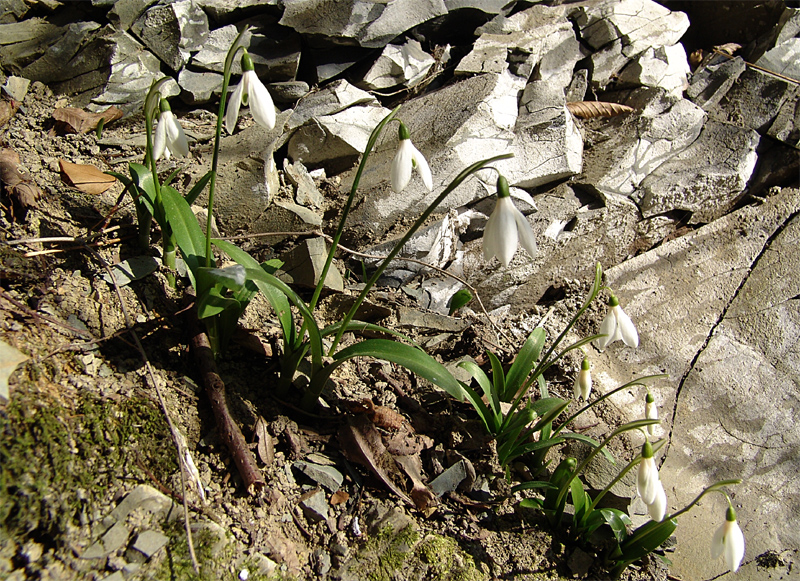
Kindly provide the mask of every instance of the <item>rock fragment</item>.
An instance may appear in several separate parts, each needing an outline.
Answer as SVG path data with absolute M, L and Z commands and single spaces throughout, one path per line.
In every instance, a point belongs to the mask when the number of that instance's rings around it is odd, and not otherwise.
M 360 81 L 358 85 L 369 90 L 382 90 L 401 85 L 408 87 L 413 87 L 423 80 L 435 63 L 435 59 L 423 51 L 418 41 L 411 39 L 403 45 L 389 45 L 385 47 L 381 55 Z
M 199 50 L 203 45 L 209 33 L 209 24 L 204 11 L 192 0 L 180 0 L 167 5 L 157 5 L 145 11 L 131 26 L 131 31 L 155 54 L 174 71 L 178 72 L 189 59 L 191 52 Z

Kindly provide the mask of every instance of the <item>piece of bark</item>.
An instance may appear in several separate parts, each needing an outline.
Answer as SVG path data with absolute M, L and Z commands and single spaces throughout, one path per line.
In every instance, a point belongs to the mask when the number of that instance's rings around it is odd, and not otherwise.
M 191 332 L 190 347 L 213 411 L 216 422 L 219 438 L 224 442 L 233 458 L 248 494 L 255 495 L 265 487 L 266 483 L 256 465 L 256 461 L 238 425 L 230 415 L 225 395 L 225 385 L 218 373 L 212 350 L 207 336 L 201 329 L 195 317 L 188 315 L 191 322 L 190 330 Z

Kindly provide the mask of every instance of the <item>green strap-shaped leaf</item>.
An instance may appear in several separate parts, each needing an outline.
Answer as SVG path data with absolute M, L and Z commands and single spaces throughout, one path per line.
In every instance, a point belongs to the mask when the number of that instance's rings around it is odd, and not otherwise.
M 259 282 L 265 283 L 273 287 L 282 293 L 299 311 L 305 322 L 308 333 L 312 358 L 312 378 L 318 374 L 322 368 L 322 344 L 320 332 L 313 314 L 308 308 L 306 304 L 293 290 L 280 280 L 273 275 L 266 272 L 260 266 L 257 268 L 246 268 L 247 277 L 258 284 Z M 279 318 L 282 316 L 278 313 Z
M 573 519 L 577 527 L 582 527 L 586 518 L 586 511 L 591 501 L 587 499 L 587 495 L 579 478 L 574 478 L 570 483 L 570 490 L 574 512 Z
M 347 325 L 346 332 L 357 333 L 361 333 L 368 331 L 383 333 L 391 335 L 400 338 L 414 346 L 419 348 L 419 345 L 408 336 L 403 333 L 381 326 L 356 320 L 352 320 Z M 339 329 L 342 323 L 341 321 L 332 324 L 321 330 L 321 336 L 326 337 L 335 334 Z
M 491 406 L 495 416 L 500 417 L 501 413 L 499 397 L 497 393 L 492 389 L 492 385 L 489 379 L 481 368 L 475 362 L 466 360 L 459 363 L 458 366 L 466 370 L 478 383 Z M 490 433 L 497 433 L 495 431 Z
M 623 556 L 619 559 L 627 564 L 632 563 L 650 553 L 666 541 L 673 533 L 677 525 L 677 520 L 669 519 L 659 522 L 651 521 L 643 525 L 638 528 L 620 544 L 620 549 Z
M 546 335 L 544 329 L 538 327 L 531 332 L 518 353 L 505 378 L 505 393 L 503 397 L 503 401 L 510 401 L 520 389 L 533 368 L 534 365 L 539 356 L 544 345 Z
M 593 512 L 592 515 L 599 514 L 605 523 L 609 525 L 617 541 L 622 543 L 627 535 L 627 526 L 631 526 L 632 522 L 629 516 L 620 510 L 611 508 L 603 508 Z
M 197 305 L 198 319 L 205 319 L 217 315 L 229 309 L 234 309 L 241 315 L 241 306 L 239 302 L 232 298 L 224 297 L 220 294 L 220 289 L 215 287 L 210 289 L 198 298 Z
M 486 351 L 491 363 L 492 371 L 492 376 L 493 390 L 500 399 L 500 401 L 506 402 L 510 400 L 505 397 L 506 390 L 505 385 L 505 374 L 500 361 L 496 355 L 490 351 Z
M 174 188 L 166 186 L 161 189 L 161 196 L 164 210 L 176 242 L 189 269 L 189 276 L 197 292 L 198 296 L 202 296 L 208 287 L 203 286 L 199 287 L 197 278 L 198 268 L 205 265 L 205 237 L 195 216 L 186 200 Z
M 290 307 L 289 300 L 285 294 L 275 287 L 262 281 L 251 279 L 258 287 L 265 296 L 275 312 L 282 330 L 285 340 L 289 346 L 293 346 L 295 342 L 295 330 Z M 213 238 L 211 243 L 224 252 L 233 260 L 247 269 L 256 270 L 263 270 L 262 266 L 251 256 L 245 251 L 230 242 Z
M 560 436 L 565 439 L 570 439 L 580 441 L 587 444 L 593 448 L 596 448 L 600 446 L 600 442 L 582 434 L 567 432 L 568 433 L 561 432 Z M 612 454 L 608 451 L 606 447 L 602 447 L 601 452 L 608 461 L 615 465 L 616 463 L 615 459 Z
M 496 436 L 499 426 L 499 417 L 491 411 L 482 400 L 480 396 L 469 386 L 462 382 L 461 386 L 465 394 L 466 398 L 472 405 L 483 421 L 488 433 Z
M 444 366 L 426 353 L 415 347 L 394 341 L 383 339 L 369 339 L 343 349 L 334 355 L 335 363 L 325 368 L 327 369 L 336 366 L 351 358 L 362 356 L 369 356 L 395 363 L 430 381 L 460 401 L 464 399 L 464 391 L 461 385 Z M 321 384 L 331 375 L 329 371 Z M 317 378 L 312 378 L 312 382 L 317 381 Z
M 161 208 L 158 208 L 156 192 L 156 187 L 154 182 L 152 173 L 149 168 L 137 163 L 130 163 L 129 168 L 135 184 L 140 191 L 142 199 L 158 222 L 163 225 L 164 216 L 161 213 Z

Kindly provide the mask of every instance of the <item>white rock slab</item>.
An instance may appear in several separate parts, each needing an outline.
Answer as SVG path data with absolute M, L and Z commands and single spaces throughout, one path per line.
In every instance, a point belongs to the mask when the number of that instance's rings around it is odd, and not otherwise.
M 731 489 L 748 544 L 748 560 L 769 548 L 777 550 L 799 546 L 796 519 L 800 498 L 796 492 L 800 439 L 793 420 L 800 396 L 797 380 L 800 362 L 796 348 L 800 317 L 795 298 L 800 290 L 796 250 L 799 227 L 795 220 L 780 232 L 786 221 L 800 210 L 800 190 L 786 189 L 760 206 L 747 206 L 685 236 L 675 239 L 606 271 L 608 283 L 638 327 L 641 343 L 636 351 L 614 342 L 604 353 L 592 355 L 596 388 L 603 393 L 635 376 L 664 372 L 670 377 L 650 385 L 662 418 L 663 435 L 672 437 L 661 473 L 668 494 L 668 513 L 683 507 L 705 486 L 719 479 L 743 477 L 746 483 Z M 710 536 L 725 516 L 723 499 L 711 497 L 679 520 L 677 551 L 670 555 L 674 573 L 685 579 L 709 579 L 724 571 L 724 564 L 709 559 Z M 611 398 L 629 420 L 643 416 L 643 390 L 637 389 Z
M 412 39 L 402 45 L 387 45 L 377 60 L 360 81 L 359 85 L 368 90 L 384 90 L 401 84 L 411 88 L 422 81 L 435 62 L 434 58 L 423 51 L 419 42 Z

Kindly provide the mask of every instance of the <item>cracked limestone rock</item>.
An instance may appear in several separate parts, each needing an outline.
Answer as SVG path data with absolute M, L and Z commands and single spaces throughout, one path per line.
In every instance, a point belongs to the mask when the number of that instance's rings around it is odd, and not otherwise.
M 180 0 L 167 5 L 157 5 L 144 12 L 131 26 L 131 31 L 155 54 L 174 71 L 178 72 L 189 59 L 190 53 L 198 50 L 202 47 L 209 32 L 208 18 L 202 8 L 192 0 Z
M 582 41 L 595 51 L 592 56 L 593 66 L 592 80 L 595 86 L 604 88 L 619 74 L 632 59 L 649 50 L 657 51 L 661 48 L 675 46 L 689 27 L 689 19 L 683 12 L 674 12 L 651 0 L 605 0 L 581 6 L 573 15 Z M 672 84 L 678 82 L 675 77 L 680 77 L 680 69 L 684 66 L 677 54 L 677 49 L 670 49 L 670 57 L 667 62 L 669 73 L 664 76 Z M 639 65 L 646 80 L 648 74 L 647 65 L 657 64 L 651 59 L 646 59 Z M 654 54 L 655 58 L 660 59 L 660 54 Z
M 402 45 L 387 45 L 377 60 L 360 81 L 359 85 L 368 90 L 382 90 L 401 85 L 412 87 L 421 82 L 435 63 L 435 59 L 423 51 L 419 42 L 412 39 Z

